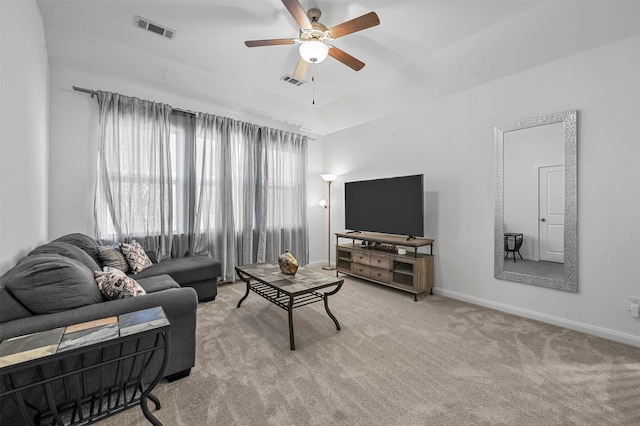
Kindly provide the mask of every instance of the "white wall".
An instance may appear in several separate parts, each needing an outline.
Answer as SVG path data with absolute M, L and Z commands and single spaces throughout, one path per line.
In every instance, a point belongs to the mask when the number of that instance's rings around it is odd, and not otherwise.
M 33 248 L 46 240 L 47 234 L 48 107 L 48 68 L 47 53 L 42 20 L 35 0 L 1 0 L 0 5 L 0 197 L 0 274 L 13 266 L 17 260 Z
M 640 180 L 640 85 L 640 38 L 633 37 L 430 102 L 410 101 L 394 116 L 381 119 L 325 137 L 325 169 L 342 175 L 336 186 L 336 200 L 341 201 L 344 181 L 418 173 L 425 173 L 426 197 L 425 236 L 435 239 L 435 286 L 439 293 L 618 340 L 640 346 L 640 323 L 626 311 L 627 295 L 640 296 L 640 192 L 637 187 Z M 493 270 L 494 200 L 493 171 L 493 125 L 571 109 L 578 109 L 578 223 L 579 293 L 572 293 L 495 279 Z M 335 202 L 335 230 L 342 230 L 344 214 L 342 204 Z M 423 87 L 416 87 L 417 99 L 422 91 L 429 92 L 429 77 L 425 76 Z

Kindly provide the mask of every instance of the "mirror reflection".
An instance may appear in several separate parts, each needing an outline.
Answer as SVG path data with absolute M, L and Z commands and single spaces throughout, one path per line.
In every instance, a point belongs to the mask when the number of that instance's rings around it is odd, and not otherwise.
M 504 206 L 503 229 L 505 237 L 505 257 L 514 261 L 504 262 L 504 269 L 513 272 L 562 279 L 564 270 L 564 209 L 563 180 L 564 170 L 562 122 L 505 133 L 504 138 Z
M 575 110 L 534 118 L 495 127 L 496 181 L 496 203 L 495 274 L 497 278 L 577 292 L 577 270 L 575 222 L 575 167 L 576 159 Z

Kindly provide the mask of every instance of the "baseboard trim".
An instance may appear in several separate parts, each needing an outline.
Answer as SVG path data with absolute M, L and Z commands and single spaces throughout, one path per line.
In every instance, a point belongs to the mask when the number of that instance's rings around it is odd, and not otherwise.
M 537 312 L 500 303 L 456 292 L 444 289 L 434 288 L 434 294 L 440 295 L 497 310 L 546 323 L 596 336 L 610 340 L 634 346 L 640 347 L 640 336 L 636 336 L 601 327 L 591 325 L 579 322 Z

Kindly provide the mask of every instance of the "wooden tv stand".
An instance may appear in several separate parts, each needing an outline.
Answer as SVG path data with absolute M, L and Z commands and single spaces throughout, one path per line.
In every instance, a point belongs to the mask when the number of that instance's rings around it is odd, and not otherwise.
M 434 239 L 416 238 L 409 239 L 405 236 L 365 232 L 342 232 L 336 234 L 336 274 L 341 273 L 360 278 L 406 291 L 414 294 L 414 301 L 417 301 L 417 295 L 429 290 L 432 295 L 434 284 L 434 264 L 433 247 Z M 398 254 L 396 250 L 387 250 L 391 246 L 412 248 L 412 253 L 408 249 L 406 254 Z M 418 253 L 418 247 L 429 246 L 429 254 Z M 349 243 L 340 243 L 340 238 L 353 240 Z

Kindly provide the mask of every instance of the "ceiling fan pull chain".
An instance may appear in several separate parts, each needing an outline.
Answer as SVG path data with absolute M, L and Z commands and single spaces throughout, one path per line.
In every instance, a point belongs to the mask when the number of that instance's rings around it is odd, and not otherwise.
M 312 105 L 315 105 L 315 74 L 314 70 L 315 66 L 315 63 L 313 63 L 312 66 L 312 72 L 313 70 L 312 77 Z

